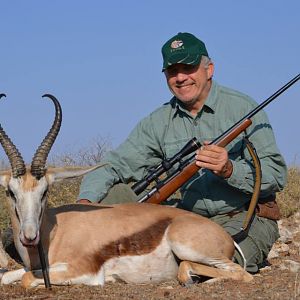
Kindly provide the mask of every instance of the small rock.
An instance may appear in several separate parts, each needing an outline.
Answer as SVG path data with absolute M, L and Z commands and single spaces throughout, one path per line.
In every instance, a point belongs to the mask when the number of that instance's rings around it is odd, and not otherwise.
M 292 260 L 284 260 L 282 264 L 280 265 L 280 269 L 283 270 L 288 270 L 294 273 L 298 273 L 300 270 L 300 263 L 296 262 Z
M 267 266 L 262 268 L 258 271 L 261 273 L 263 273 L 271 270 L 273 268 L 271 266 Z
M 285 256 L 289 254 L 289 246 L 287 244 L 281 243 L 275 243 L 270 251 L 268 256 L 268 260 L 271 259 L 276 258 L 280 256 Z
M 288 243 L 292 242 L 293 238 L 293 233 L 285 227 L 279 227 L 279 229 L 280 237 L 278 241 L 279 241 L 283 243 Z

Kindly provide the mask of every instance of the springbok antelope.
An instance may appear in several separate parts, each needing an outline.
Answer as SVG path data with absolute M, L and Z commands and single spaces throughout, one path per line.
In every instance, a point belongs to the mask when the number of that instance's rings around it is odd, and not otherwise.
M 75 204 L 66 205 L 46 210 L 46 195 L 49 185 L 56 180 L 81 175 L 91 170 L 46 169 L 46 159 L 59 131 L 62 117 L 61 108 L 57 99 L 51 95 L 44 95 L 52 100 L 56 109 L 55 119 L 49 132 L 35 153 L 30 167 L 26 168 L 21 155 L 0 125 L 0 141 L 11 163 L 11 170 L 0 172 L 0 183 L 6 189 L 10 205 L 10 215 L 13 228 L 15 245 L 23 261 L 25 268 L 2 274 L 1 285 L 19 281 L 27 288 L 44 284 L 38 253 L 36 246 L 41 238 L 49 266 L 49 275 L 51 284 L 60 285 L 78 284 L 101 285 L 109 281 L 119 281 L 131 283 L 149 283 L 166 281 L 177 277 L 181 284 L 191 284 L 193 275 L 203 275 L 215 278 L 222 277 L 245 281 L 249 281 L 253 278 L 240 266 L 231 261 L 234 251 L 234 244 L 230 236 L 218 225 L 203 217 L 180 209 L 152 204 L 143 204 L 135 203 L 114 205 L 110 206 Z

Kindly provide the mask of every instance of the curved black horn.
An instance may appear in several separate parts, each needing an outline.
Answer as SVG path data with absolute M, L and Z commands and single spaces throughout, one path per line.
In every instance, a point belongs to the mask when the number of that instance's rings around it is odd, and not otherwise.
M 9 160 L 12 170 L 12 174 L 14 178 L 18 177 L 22 175 L 26 172 L 26 169 L 24 161 L 21 155 L 16 147 L 12 142 L 3 129 L 1 125 L 0 126 L 0 142 Z M 2 97 L 6 97 L 6 95 L 4 94 L 0 94 L 0 100 Z
M 46 94 L 41 97 L 46 97 L 50 98 L 53 102 L 55 106 L 55 119 L 50 130 L 36 151 L 36 152 L 32 160 L 31 167 L 31 174 L 38 179 L 39 179 L 45 175 L 46 167 L 45 168 L 47 158 L 52 146 L 53 145 L 58 134 L 60 129 L 62 118 L 62 110 L 59 102 L 54 96 L 49 94 Z

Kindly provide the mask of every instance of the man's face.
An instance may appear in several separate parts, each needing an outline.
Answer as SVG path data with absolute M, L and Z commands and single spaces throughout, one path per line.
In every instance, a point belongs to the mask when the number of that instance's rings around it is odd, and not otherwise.
M 169 88 L 174 95 L 185 105 L 187 109 L 193 111 L 201 108 L 204 102 L 208 95 L 210 88 L 211 84 L 211 80 L 213 73 L 213 65 L 211 62 L 206 68 L 201 64 L 196 66 L 183 64 L 175 64 L 169 67 L 165 70 L 165 74 Z

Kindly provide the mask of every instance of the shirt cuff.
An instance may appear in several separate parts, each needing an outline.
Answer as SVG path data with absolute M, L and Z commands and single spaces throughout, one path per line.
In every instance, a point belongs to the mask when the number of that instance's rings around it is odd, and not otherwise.
M 229 183 L 228 184 L 234 187 L 239 189 L 244 187 L 246 183 L 246 175 L 247 173 L 243 164 L 231 160 L 233 169 L 231 176 L 225 180 Z

